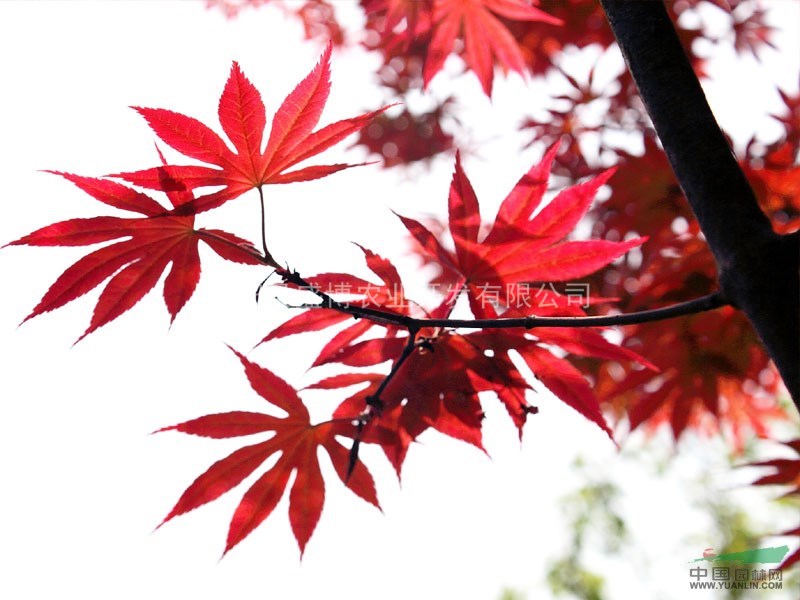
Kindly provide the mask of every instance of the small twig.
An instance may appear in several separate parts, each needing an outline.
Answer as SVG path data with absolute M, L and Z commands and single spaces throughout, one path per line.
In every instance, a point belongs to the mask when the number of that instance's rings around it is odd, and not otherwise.
M 281 269 L 277 272 L 283 277 L 284 282 L 293 284 L 314 294 L 322 301 L 316 308 L 326 308 L 349 314 L 355 317 L 363 317 L 380 324 L 397 326 L 408 329 L 419 329 L 420 325 L 416 323 L 417 319 L 391 312 L 380 310 L 339 302 L 312 284 L 303 279 L 297 272 Z
M 273 298 L 284 307 L 291 309 L 310 309 L 325 308 L 320 304 L 308 303 L 304 303 L 296 305 L 287 303 L 277 296 Z
M 382 408 L 382 402 L 380 398 L 388 385 L 395 376 L 403 364 L 409 357 L 417 346 L 416 337 L 419 329 L 413 328 L 409 330 L 409 337 L 398 360 L 393 365 L 391 370 L 381 383 L 377 390 L 371 397 L 373 403 Z
M 385 405 L 381 396 L 390 382 L 397 374 L 402 366 L 411 355 L 417 346 L 416 337 L 419 329 L 409 327 L 409 336 L 401 354 L 375 392 L 367 397 L 366 402 L 367 406 L 358 418 L 356 427 L 357 429 L 349 455 L 347 475 L 346 480 L 350 477 L 358 461 L 358 453 L 364 428 L 376 416 L 380 415 Z
M 260 295 L 260 293 L 263 287 L 274 273 L 274 271 L 273 271 L 264 278 L 257 287 L 255 293 L 255 300 L 256 304 L 258 304 Z

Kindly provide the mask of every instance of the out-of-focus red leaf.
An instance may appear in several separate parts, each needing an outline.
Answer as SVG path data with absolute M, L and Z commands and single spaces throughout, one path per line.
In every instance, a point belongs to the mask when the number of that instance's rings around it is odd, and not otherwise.
M 752 485 L 773 485 L 788 486 L 789 490 L 784 496 L 800 495 L 800 437 L 783 443 L 795 452 L 797 456 L 790 458 L 775 459 L 751 463 L 746 466 L 763 467 L 770 467 L 773 472 L 754 481 Z M 779 565 L 779 569 L 787 569 L 800 562 L 800 549 L 797 549 Z M 776 535 L 800 537 L 800 527 L 782 532 Z
M 384 168 L 426 161 L 437 155 L 452 149 L 454 142 L 453 136 L 442 127 L 442 119 L 451 103 L 446 101 L 433 110 L 420 113 L 413 113 L 406 108 L 396 116 L 390 116 L 385 113 L 377 116 L 369 125 L 360 131 L 357 144 L 382 157 L 382 164 Z
M 495 61 L 506 71 L 510 70 L 522 73 L 524 69 L 523 58 L 516 41 L 496 15 L 513 20 L 559 24 L 559 20 L 521 0 L 434 0 L 433 13 L 433 32 L 424 68 L 424 79 L 426 86 L 442 68 L 446 59 L 451 53 L 459 36 L 464 40 L 464 59 L 468 66 L 478 77 L 485 93 L 490 96 L 492 90 L 493 72 Z
M 771 467 L 772 473 L 763 476 L 753 482 L 753 485 L 780 485 L 789 487 L 788 495 L 795 495 L 800 494 L 800 449 L 800 438 L 783 443 L 788 447 L 793 449 L 796 455 L 794 458 L 782 458 L 762 461 L 748 464 L 748 466 L 761 467 Z

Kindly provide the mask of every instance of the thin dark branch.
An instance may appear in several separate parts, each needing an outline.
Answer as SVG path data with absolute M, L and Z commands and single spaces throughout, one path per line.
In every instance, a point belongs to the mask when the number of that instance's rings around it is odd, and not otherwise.
M 699 82 L 685 53 L 663 2 L 635 0 L 600 0 L 672 167 L 716 259 L 721 289 L 731 304 L 741 309 L 756 329 L 800 410 L 800 233 L 784 236 L 774 233 L 712 113 Z
M 727 304 L 720 293 L 716 292 L 705 296 L 666 307 L 624 314 L 576 317 L 541 317 L 533 316 L 517 318 L 479 319 L 417 319 L 419 326 L 435 327 L 495 329 L 520 328 L 530 329 L 538 327 L 584 327 L 621 326 L 662 320 L 719 308 Z
M 374 322 L 385 325 L 394 325 L 409 329 L 413 328 L 415 319 L 392 312 L 379 310 L 338 301 L 306 280 L 296 272 L 282 269 L 277 272 L 284 281 L 316 295 L 322 302 L 315 308 L 326 308 L 349 314 L 356 318 L 366 318 Z
M 364 428 L 375 416 L 379 416 L 384 407 L 384 403 L 381 397 L 387 386 L 397 374 L 403 365 L 417 347 L 416 338 L 418 329 L 411 327 L 409 331 L 409 336 L 401 354 L 375 392 L 367 398 L 367 405 L 358 419 L 357 430 L 349 455 L 347 475 L 348 480 L 357 464 L 359 449 Z
M 337 301 L 305 280 L 295 272 L 281 271 L 284 280 L 317 295 L 323 301 L 315 308 L 326 308 L 349 314 L 357 318 L 365 318 L 377 323 L 417 330 L 427 327 L 444 328 L 495 329 L 520 328 L 529 329 L 540 327 L 599 327 L 628 325 L 656 321 L 712 310 L 729 304 L 721 293 L 717 292 L 691 300 L 660 308 L 624 314 L 577 317 L 540 317 L 534 316 L 515 318 L 477 319 L 453 319 L 415 318 L 390 312 Z
M 381 397 L 387 386 L 396 375 L 401 367 L 410 356 L 417 345 L 416 341 L 417 329 L 411 328 L 409 331 L 409 336 L 401 354 L 397 361 L 393 365 L 391 370 L 383 380 L 378 388 L 368 401 L 369 405 L 374 406 L 378 409 L 383 408 L 383 404 Z

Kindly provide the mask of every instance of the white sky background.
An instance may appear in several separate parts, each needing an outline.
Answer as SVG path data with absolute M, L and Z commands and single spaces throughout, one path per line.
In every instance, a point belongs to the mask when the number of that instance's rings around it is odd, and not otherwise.
M 240 444 L 149 431 L 208 413 L 263 408 L 224 342 L 245 352 L 290 313 L 271 298 L 280 292 L 267 288 L 260 306 L 252 298 L 262 274 L 203 253 L 203 278 L 194 296 L 170 330 L 159 287 L 130 312 L 70 349 L 87 324 L 98 292 L 16 328 L 54 279 L 85 250 L 11 248 L 0 251 L 0 281 L 4 282 L 0 316 L 0 471 L 0 596 L 17 600 L 62 597 L 240 599 L 326 598 L 373 599 L 439 598 L 494 599 L 505 586 L 527 591 L 530 598 L 545 598 L 544 564 L 565 549 L 570 536 L 559 516 L 558 497 L 582 484 L 569 467 L 576 455 L 588 456 L 625 489 L 624 512 L 644 554 L 628 561 L 599 560 L 593 566 L 609 578 L 610 597 L 682 597 L 688 581 L 686 562 L 715 542 L 704 537 L 711 527 L 680 491 L 691 477 L 707 477 L 720 490 L 732 485 L 715 445 L 689 444 L 670 475 L 661 478 L 621 458 L 601 431 L 556 400 L 536 398 L 542 412 L 529 420 L 522 447 L 497 401 L 486 401 L 485 445 L 492 458 L 438 434 L 428 435 L 408 453 L 402 491 L 379 453 L 364 452 L 377 480 L 383 516 L 330 478 L 325 510 L 301 564 L 289 526 L 286 499 L 257 531 L 219 562 L 229 519 L 246 486 L 152 533 L 187 485 L 203 470 Z M 232 22 L 198 2 L 4 2 L 0 2 L 0 130 L 2 134 L 0 244 L 61 219 L 112 213 L 67 182 L 38 170 L 51 168 L 89 176 L 155 165 L 154 135 L 129 105 L 169 108 L 197 118 L 219 131 L 215 108 L 234 59 L 263 94 L 269 115 L 318 59 L 320 44 L 303 42 L 300 26 L 270 9 L 250 11 Z M 396 261 L 412 291 L 418 284 L 413 263 L 404 258 L 403 231 L 388 207 L 410 215 L 444 210 L 452 160 L 444 158 L 410 176 L 372 166 L 343 172 L 321 181 L 268 188 L 271 250 L 303 273 L 345 269 L 366 276 L 354 240 Z M 537 90 L 526 92 L 519 78 L 497 79 L 493 103 L 480 97 L 476 78 L 468 76 L 454 85 L 475 98 L 464 120 L 475 127 L 478 152 L 465 161 L 487 219 L 518 176 L 540 157 L 535 150 L 520 151 L 520 137 L 513 135 L 521 101 L 534 105 Z M 790 45 L 781 68 L 764 73 L 750 60 L 709 89 L 711 102 L 723 123 L 739 122 L 744 136 L 768 122 L 741 118 L 741 107 L 764 102 L 777 111 L 777 95 L 761 82 L 779 80 L 788 91 L 797 91 L 799 3 L 785 2 L 778 22 L 795 29 L 779 38 Z M 350 50 L 334 55 L 332 94 L 322 124 L 373 108 L 382 99 L 371 83 L 375 59 Z M 318 379 L 304 372 L 322 344 L 311 334 L 261 347 L 250 356 L 299 387 Z M 254 192 L 197 221 L 258 240 L 257 206 Z M 764 493 L 734 490 L 759 518 L 770 508 Z M 325 414 L 341 398 L 332 394 L 307 396 Z M 358 151 L 325 153 L 326 162 L 362 160 Z M 767 51 L 765 65 L 778 56 Z M 794 526 L 784 518 L 776 528 Z

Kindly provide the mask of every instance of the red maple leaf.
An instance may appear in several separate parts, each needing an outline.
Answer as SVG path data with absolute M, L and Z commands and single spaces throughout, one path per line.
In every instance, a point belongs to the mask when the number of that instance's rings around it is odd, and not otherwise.
M 644 242 L 646 238 L 635 238 L 620 243 L 602 240 L 578 241 L 565 240 L 587 211 L 598 189 L 606 182 L 614 171 L 608 171 L 591 180 L 563 190 L 531 219 L 547 190 L 550 168 L 557 150 L 557 145 L 551 148 L 540 163 L 532 167 L 518 182 L 502 202 L 492 227 L 487 235 L 480 240 L 481 219 L 477 197 L 457 155 L 449 196 L 449 229 L 455 249 L 452 253 L 430 231 L 417 221 L 401 216 L 401 220 L 424 252 L 458 277 L 459 283 L 451 295 L 454 301 L 462 290 L 466 291 L 473 314 L 477 317 L 492 317 L 494 312 L 486 301 L 487 292 L 493 292 L 500 303 L 507 302 L 511 297 L 532 284 L 568 281 L 591 274 Z M 553 314 L 541 302 L 539 314 Z M 571 310 L 562 299 L 561 304 L 566 311 Z
M 583 0 L 542 0 L 539 4 L 542 10 L 558 19 L 562 26 L 554 26 L 550 23 L 511 23 L 509 29 L 518 41 L 526 64 L 532 73 L 539 75 L 543 74 L 553 66 L 554 57 L 560 54 L 565 46 L 572 45 L 582 48 L 591 44 L 598 44 L 605 49 L 614 42 L 614 37 L 599 3 Z
M 135 108 L 163 141 L 182 154 L 213 166 L 178 166 L 160 167 L 129 173 L 121 173 L 114 175 L 141 187 L 164 190 L 165 172 L 168 181 L 188 189 L 209 186 L 225 186 L 221 190 L 190 202 L 182 207 L 183 212 L 198 212 L 212 209 L 252 189 L 260 188 L 264 185 L 313 180 L 356 165 L 348 164 L 318 165 L 288 170 L 361 129 L 387 107 L 352 118 L 339 121 L 314 131 L 330 92 L 330 65 L 331 47 L 329 43 L 315 68 L 295 88 L 285 99 L 275 114 L 266 147 L 262 150 L 266 121 L 265 108 L 260 94 L 235 62 L 220 99 L 218 115 L 223 130 L 235 149 L 231 150 L 220 136 L 198 120 L 169 110 L 145 108 Z
M 118 317 L 138 303 L 157 283 L 163 272 L 171 265 L 164 283 L 163 295 L 166 306 L 173 320 L 193 294 L 201 275 L 198 245 L 201 240 L 224 259 L 245 264 L 264 264 L 258 252 L 249 242 L 230 233 L 214 229 L 195 229 L 193 216 L 168 215 L 168 210 L 147 195 L 115 182 L 65 173 L 57 173 L 99 201 L 116 208 L 139 213 L 145 217 L 128 218 L 107 216 L 72 219 L 48 225 L 8 244 L 36 246 L 86 246 L 115 241 L 86 255 L 67 268 L 52 285 L 25 320 L 58 308 L 90 291 L 110 278 L 100 295 L 88 327 L 78 340 Z M 184 192 L 172 192 L 167 195 L 175 207 L 191 201 L 191 194 Z
M 597 219 L 595 227 L 603 236 L 620 238 L 632 231 L 645 232 L 664 232 L 668 239 L 675 237 L 670 227 L 676 217 L 692 220 L 691 211 L 672 172 L 667 158 L 651 135 L 643 136 L 644 152 L 639 156 L 620 151 L 621 164 L 609 182 L 612 189 L 612 195 L 592 212 Z M 663 239 L 652 240 L 647 246 L 662 247 Z
M 398 47 L 406 49 L 413 39 L 420 36 L 424 37 L 429 32 L 434 0 L 359 0 L 368 21 L 366 26 L 380 33 L 383 45 L 394 48 Z
M 612 344 L 598 330 L 587 328 L 575 329 L 538 327 L 528 332 L 517 330 L 508 332 L 488 331 L 473 334 L 472 339 L 497 358 L 511 362 L 511 353 L 516 351 L 520 355 L 537 380 L 555 396 L 574 410 L 599 427 L 613 440 L 612 433 L 602 412 L 600 402 L 592 386 L 583 374 L 564 354 L 581 357 L 589 357 L 633 363 L 646 367 L 651 372 L 658 370 L 654 365 L 629 349 Z M 511 390 L 499 390 L 498 395 L 522 436 L 522 428 L 530 411 L 529 406 L 523 395 L 511 393 Z M 505 315 L 518 316 L 522 313 L 517 310 L 510 310 Z M 560 351 L 552 352 L 556 347 Z
M 789 490 L 784 496 L 795 496 L 800 494 L 800 438 L 783 443 L 799 455 L 792 458 L 781 458 L 752 463 L 746 466 L 765 467 L 773 468 L 773 473 L 761 477 L 752 483 L 755 485 L 775 485 L 788 486 Z M 781 562 L 780 569 L 786 569 L 800 562 L 800 547 Z M 779 533 L 782 536 L 800 536 L 800 526 L 793 529 Z
M 433 233 L 416 221 L 400 217 L 423 251 L 456 276 L 456 284 L 435 313 L 445 316 L 451 312 L 461 291 L 466 291 L 474 316 L 493 319 L 503 309 L 503 316 L 542 315 L 584 315 L 583 311 L 566 297 L 544 288 L 535 294 L 540 305 L 512 305 L 512 297 L 532 281 L 562 280 L 590 273 L 641 243 L 640 239 L 622 243 L 562 241 L 588 209 L 597 190 L 611 173 L 565 190 L 531 219 L 546 190 L 550 166 L 557 150 L 554 146 L 539 165 L 535 166 L 524 176 L 501 205 L 494 226 L 482 241 L 478 240 L 481 223 L 477 198 L 458 160 L 449 195 L 449 227 L 456 251 L 448 251 Z M 436 329 L 418 334 L 423 342 L 380 396 L 386 406 L 379 420 L 386 427 L 386 414 L 394 414 L 396 439 L 404 441 L 390 457 L 398 471 L 409 442 L 430 426 L 480 446 L 480 421 L 456 428 L 436 425 L 449 389 L 457 390 L 464 401 L 470 403 L 469 415 L 476 415 L 480 406 L 477 393 L 492 390 L 500 398 L 520 431 L 531 408 L 524 396 L 529 387 L 507 354 L 512 348 L 521 352 L 536 376 L 563 401 L 611 435 L 587 380 L 567 360 L 549 351 L 544 345 L 559 345 L 572 354 L 641 361 L 633 352 L 613 346 L 594 330 L 572 334 L 544 329 L 538 337 L 521 332 L 506 333 L 480 332 L 462 336 L 448 335 Z M 390 336 L 341 345 L 328 360 L 356 367 L 367 367 L 399 359 L 408 339 Z M 363 410 L 377 383 L 373 381 L 371 387 L 356 395 L 347 406 L 351 417 Z M 486 293 L 496 287 L 496 300 L 486 303 Z
M 783 443 L 793 450 L 797 456 L 793 458 L 785 458 L 768 460 L 749 464 L 748 466 L 765 467 L 769 467 L 773 468 L 774 472 L 768 475 L 763 476 L 753 482 L 753 485 L 777 485 L 790 486 L 786 495 L 800 495 L 800 438 Z
M 323 448 L 327 453 L 338 476 L 352 492 L 379 508 L 373 479 L 363 463 L 357 462 L 348 477 L 349 450 L 336 440 L 336 435 L 353 437 L 355 430 L 350 419 L 342 420 L 336 419 L 312 425 L 307 408 L 291 386 L 268 370 L 250 361 L 234 350 L 239 358 L 252 388 L 265 400 L 286 413 L 285 418 L 257 412 L 236 411 L 209 415 L 161 429 L 214 438 L 229 438 L 262 433 L 273 433 L 267 440 L 240 448 L 212 465 L 188 487 L 162 523 L 214 500 L 237 486 L 273 455 L 279 455 L 277 461 L 255 480 L 243 496 L 231 520 L 225 548 L 225 554 L 246 537 L 271 514 L 283 495 L 293 472 L 295 476 L 289 495 L 289 520 L 302 554 L 321 516 L 325 495 L 325 486 L 318 458 L 318 449 Z
M 794 142 L 786 141 L 776 144 L 762 157 L 755 157 L 742 165 L 762 209 L 770 218 L 775 231 L 782 234 L 788 234 L 800 229 L 800 165 L 797 158 L 800 139 Z
M 777 49 L 771 40 L 777 29 L 767 23 L 767 10 L 757 7 L 749 15 L 743 16 L 733 10 L 731 14 L 731 27 L 734 38 L 734 47 L 739 54 L 749 51 L 757 60 L 761 51 L 766 46 Z
M 379 444 L 399 475 L 410 444 L 430 428 L 483 449 L 481 439 L 482 409 L 478 394 L 485 391 L 522 393 L 528 386 L 511 362 L 502 357 L 488 357 L 474 334 L 461 335 L 439 330 L 424 330 L 419 333 L 419 344 L 381 393 L 379 416 L 371 421 L 364 431 L 362 441 Z M 325 379 L 311 387 L 319 389 L 336 389 L 362 383 L 370 384 L 344 401 L 334 412 L 334 417 L 345 419 L 357 418 L 363 411 L 384 377 L 373 373 L 359 373 Z M 408 338 L 366 340 L 348 347 L 335 361 L 351 366 L 367 367 L 398 358 Z M 528 406 L 529 412 L 536 412 L 533 407 Z
M 454 49 L 455 43 L 460 34 L 464 42 L 464 61 L 477 75 L 486 94 L 491 96 L 494 64 L 498 63 L 504 71 L 512 70 L 523 74 L 525 67 L 523 57 L 517 42 L 505 26 L 493 13 L 510 20 L 542 22 L 559 25 L 561 21 L 521 0 L 435 0 L 433 8 L 433 31 L 424 68 L 424 82 L 426 86 L 442 68 L 446 59 Z
M 687 430 L 704 435 L 724 434 L 734 451 L 741 451 L 749 436 L 767 437 L 771 423 L 787 416 L 775 397 L 780 387 L 777 372 L 743 313 L 727 308 L 663 322 L 646 323 L 622 328 L 622 345 L 637 351 L 647 347 L 647 356 L 660 370 L 626 372 L 618 363 L 595 364 L 595 392 L 605 405 L 612 408 L 619 420 L 627 415 L 631 427 L 651 433 L 667 425 L 676 440 Z M 714 258 L 705 241 L 664 155 L 650 136 L 645 136 L 643 156 L 622 155 L 624 161 L 609 181 L 613 194 L 594 209 L 594 234 L 616 240 L 638 232 L 654 232 L 635 261 L 621 260 L 590 281 L 602 294 L 622 297 L 620 306 L 627 311 L 657 307 L 713 293 L 718 287 Z M 786 200 L 792 196 L 791 166 L 795 157 L 769 150 L 762 161 L 754 156 L 750 161 L 758 167 L 746 170 L 763 205 L 771 204 L 775 213 L 786 210 Z
M 388 89 L 392 95 L 401 95 L 423 86 L 423 68 L 431 36 L 432 0 L 360 0 L 366 19 L 365 27 L 366 33 L 363 44 L 368 50 L 377 52 L 382 56 L 383 64 L 377 71 L 380 84 Z
M 560 399 L 611 435 L 589 383 L 569 361 L 553 353 L 543 344 L 558 345 L 564 350 L 575 354 L 645 362 L 628 350 L 614 346 L 595 331 L 583 329 L 576 332 L 543 328 L 532 338 L 521 332 L 483 331 L 460 335 L 444 330 L 427 329 L 419 333 L 417 346 L 380 394 L 378 415 L 370 421 L 363 433 L 362 442 L 379 444 L 399 475 L 410 444 L 429 428 L 482 449 L 481 432 L 483 413 L 479 396 L 480 392 L 493 392 L 505 407 L 521 434 L 527 416 L 539 411 L 526 400 L 526 393 L 533 389 L 518 371 L 509 354 L 512 349 L 519 352 L 539 380 Z M 376 393 L 385 376 L 372 373 L 350 373 L 327 378 L 310 387 L 317 389 L 339 389 L 358 384 L 369 384 L 342 402 L 334 413 L 335 418 L 357 419 L 371 402 L 374 406 Z M 334 360 L 348 366 L 369 367 L 398 358 L 408 338 L 363 340 L 343 350 Z
M 457 157 L 455 171 L 449 192 L 449 228 L 455 251 L 448 251 L 434 234 L 418 222 L 405 217 L 401 219 L 424 253 L 454 275 L 456 281 L 444 303 L 452 307 L 462 291 L 466 292 L 473 315 L 478 318 L 495 318 L 501 310 L 505 316 L 541 315 L 584 315 L 582 309 L 566 296 L 545 287 L 544 283 L 574 279 L 590 274 L 621 256 L 645 240 L 638 238 L 622 242 L 564 240 L 588 209 L 597 191 L 611 177 L 611 170 L 590 181 L 565 189 L 531 219 L 546 192 L 550 169 L 558 147 L 553 145 L 539 164 L 533 166 L 519 181 L 501 204 L 494 223 L 488 234 L 480 240 L 481 220 L 477 197 Z M 611 435 L 600 410 L 599 403 L 586 380 L 568 361 L 553 354 L 523 333 L 506 333 L 514 342 L 509 344 L 493 332 L 469 336 L 495 354 L 495 360 L 509 360 L 506 355 L 511 349 L 526 348 L 523 356 L 534 372 L 555 395 Z M 550 336 L 570 346 L 570 352 L 585 355 L 610 357 L 610 345 L 596 331 L 564 336 L 551 331 Z M 529 411 L 523 395 L 499 391 L 499 396 L 520 431 Z M 638 360 L 636 355 L 620 349 L 615 356 Z M 539 341 L 548 344 L 548 332 L 544 332 Z

